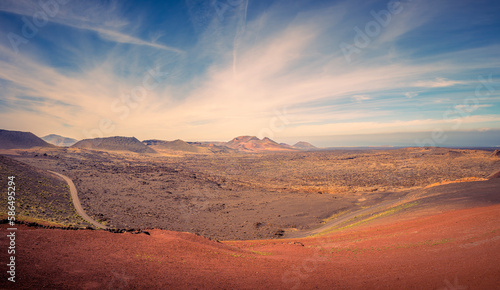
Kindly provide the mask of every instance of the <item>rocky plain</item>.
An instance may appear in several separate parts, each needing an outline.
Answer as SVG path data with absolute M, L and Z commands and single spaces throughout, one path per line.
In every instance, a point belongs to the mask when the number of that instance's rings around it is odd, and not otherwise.
M 1 177 L 16 176 L 16 267 L 18 284 L 7 284 L 8 271 L 3 271 L 1 288 L 135 289 L 140 288 L 253 288 L 302 289 L 321 288 L 390 289 L 413 288 L 449 289 L 491 289 L 498 286 L 500 274 L 498 265 L 500 206 L 500 153 L 494 150 L 425 147 L 407 148 L 319 150 L 305 145 L 306 150 L 265 139 L 243 136 L 226 143 L 214 143 L 150 140 L 141 142 L 134 138 L 118 137 L 95 141 L 78 142 L 66 148 L 45 144 L 32 134 L 24 134 L 26 146 L 16 146 L 19 135 L 8 132 L 12 140 L 3 139 L 0 160 Z M 66 175 L 75 185 L 78 197 L 86 214 L 108 229 L 100 230 L 77 213 L 70 193 L 70 185 L 50 171 Z M 2 230 L 9 231 L 8 216 L 4 210 Z M 9 247 L 9 240 L 0 238 L 1 249 Z M 5 250 L 0 255 L 2 261 L 9 259 Z M 0 200 L 7 205 L 7 196 L 3 195 Z
M 60 172 L 71 178 L 77 187 L 80 199 L 87 213 L 110 227 L 129 229 L 161 229 L 190 232 L 219 240 L 241 239 L 279 238 L 286 231 L 302 230 L 320 226 L 324 220 L 341 212 L 351 211 L 387 200 L 405 197 L 409 190 L 446 182 L 485 180 L 499 165 L 500 160 L 489 151 L 436 148 L 411 148 L 387 150 L 344 150 L 301 152 L 232 153 L 220 154 L 186 154 L 178 151 L 176 155 L 70 149 L 47 149 L 37 152 L 21 151 L 15 159 L 38 168 Z

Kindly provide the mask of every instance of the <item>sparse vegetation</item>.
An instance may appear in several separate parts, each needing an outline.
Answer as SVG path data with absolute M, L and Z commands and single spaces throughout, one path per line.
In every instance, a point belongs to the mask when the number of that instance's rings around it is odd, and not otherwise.
M 69 226 L 84 227 L 88 225 L 76 212 L 73 205 L 69 194 L 69 190 L 66 183 L 52 176 L 48 173 L 0 155 L 0 176 L 16 176 L 16 219 L 31 222 L 44 223 L 48 222 L 60 226 Z M 7 204 L 7 194 L 0 196 L 0 203 Z M 7 216 L 6 207 L 0 208 L 0 215 Z
M 265 252 L 257 251 L 253 251 L 251 252 L 262 256 L 270 256 L 274 254 L 267 252 Z
M 392 150 L 343 150 L 306 152 L 300 151 L 276 153 L 202 153 L 172 156 L 105 151 L 91 151 L 72 148 L 49 151 L 48 155 L 41 157 L 29 151 L 22 153 L 18 159 L 40 168 L 63 172 L 74 181 L 83 207 L 89 215 L 113 228 L 136 229 L 156 228 L 197 233 L 206 237 L 223 240 L 240 239 L 279 238 L 283 230 L 301 230 L 315 227 L 346 212 L 372 206 L 380 201 L 406 196 L 404 190 L 422 188 L 431 184 L 480 180 L 489 175 L 500 166 L 500 159 L 491 157 L 491 152 L 440 148 L 412 148 Z M 49 191 L 41 190 L 38 196 L 40 203 L 22 203 L 27 215 L 34 216 L 41 214 L 63 220 L 67 217 L 74 220 L 74 213 L 66 214 L 52 199 Z M 359 217 L 342 227 L 352 227 L 395 212 L 388 211 L 375 216 Z M 69 201 L 66 183 L 59 182 L 56 189 Z M 34 181 L 44 187 L 49 180 L 41 178 Z
M 350 253 L 355 254 L 360 254 L 366 252 L 383 251 L 398 250 L 396 249 L 418 248 L 426 246 L 436 246 L 448 243 L 453 242 L 453 239 L 443 238 L 445 239 L 433 240 L 427 240 L 415 243 L 399 244 L 395 244 L 387 245 L 383 247 L 371 247 L 367 248 L 355 247 L 337 247 L 331 248 L 330 252 L 334 254 Z
M 374 220 L 378 218 L 385 217 L 396 213 L 404 209 L 414 206 L 418 204 L 418 202 L 414 202 L 410 203 L 407 203 L 394 207 L 388 209 L 382 212 L 373 215 L 369 215 L 366 219 L 361 216 L 356 216 L 350 220 L 347 221 L 343 224 L 348 224 L 341 227 L 334 228 L 318 234 L 316 235 L 322 235 L 330 233 L 335 231 L 339 231 L 350 228 L 358 226 L 369 222 Z

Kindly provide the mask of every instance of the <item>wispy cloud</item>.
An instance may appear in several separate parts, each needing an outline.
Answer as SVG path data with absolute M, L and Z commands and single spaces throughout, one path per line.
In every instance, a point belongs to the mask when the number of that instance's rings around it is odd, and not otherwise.
M 491 104 L 472 104 L 468 105 L 460 104 L 461 105 L 456 105 L 454 108 L 461 111 L 474 111 L 480 108 L 485 108 L 494 106 Z
M 129 44 L 138 45 L 148 46 L 154 48 L 180 53 L 184 53 L 183 50 L 152 42 L 145 41 L 136 37 L 119 32 L 105 29 L 101 28 L 89 27 L 84 27 L 82 26 L 77 28 L 85 29 L 97 32 L 101 37 L 107 40 L 112 41 L 119 43 L 125 43 Z
M 311 136 L 351 135 L 360 134 L 380 134 L 398 132 L 429 132 L 438 128 L 444 131 L 456 131 L 455 126 L 460 123 L 460 130 L 469 130 L 477 128 L 489 128 L 500 129 L 500 116 L 494 115 L 487 115 L 483 116 L 470 116 L 462 118 L 456 118 L 444 121 L 443 123 L 443 119 L 429 119 L 402 121 L 399 120 L 387 122 L 345 122 L 317 125 L 299 126 L 287 130 L 286 134 L 290 136 L 294 136 L 298 134 L 307 134 L 308 131 Z M 496 123 L 496 126 L 492 127 L 490 126 Z
M 43 2 L 32 0 L 24 0 L 18 1 L 9 0 L 0 2 L 0 11 L 16 14 L 24 17 L 32 26 L 36 27 L 33 22 L 37 15 L 45 15 L 46 21 L 71 27 L 95 32 L 101 37 L 106 40 L 118 43 L 147 46 L 158 49 L 166 50 L 178 53 L 183 53 L 183 50 L 176 48 L 141 39 L 130 34 L 125 33 L 119 30 L 130 30 L 129 22 L 124 19 L 120 19 L 117 2 L 111 2 L 107 5 L 103 5 L 98 2 L 92 1 L 94 5 L 90 5 L 83 3 L 76 3 L 71 1 L 67 4 L 60 4 L 55 1 L 55 5 L 48 5 L 47 8 L 42 7 Z M 46 10 L 51 12 L 46 14 Z M 21 32 L 19 36 L 23 36 Z
M 405 96 L 409 98 L 413 98 L 419 95 L 417 94 L 419 93 L 413 92 L 407 92 L 406 91 Z
M 352 96 L 352 98 L 355 102 L 360 103 L 364 102 L 362 101 L 373 99 L 369 96 L 367 95 L 356 95 Z
M 460 84 L 465 84 L 466 82 L 461 81 L 451 80 L 444 78 L 437 78 L 433 80 L 419 81 L 414 84 L 414 86 L 419 87 L 437 88 L 454 86 Z
M 418 47 L 407 48 L 400 43 L 401 39 L 432 23 L 444 11 L 435 4 L 433 12 L 426 14 L 425 4 L 410 3 L 353 63 L 347 63 L 338 46 L 343 41 L 352 41 L 353 27 L 372 21 L 371 8 L 361 9 L 360 2 L 347 1 L 332 5 L 275 3 L 258 12 L 252 10 L 251 4 L 232 7 L 221 22 L 212 6 L 186 1 L 192 23 L 190 39 L 171 47 L 160 29 L 153 29 L 146 37 L 138 31 L 146 30 L 124 13 L 119 2 L 97 2 L 96 6 L 70 2 L 50 21 L 64 26 L 78 37 L 79 44 L 67 43 L 47 26 L 47 33 L 52 37 L 40 36 L 40 40 L 50 39 L 55 42 L 60 58 L 49 59 L 36 38 L 31 40 L 37 49 L 29 47 L 13 60 L 14 54 L 8 43 L 0 42 L 0 79 L 4 88 L 2 103 L 6 108 L 0 113 L 0 122 L 16 129 L 31 130 L 40 134 L 57 133 L 84 139 L 84 131 L 99 129 L 103 120 L 110 120 L 115 127 L 104 135 L 134 135 L 140 139 L 150 138 L 200 140 L 226 140 L 241 134 L 257 135 L 262 128 L 268 127 L 276 111 L 286 111 L 287 125 L 283 131 L 277 132 L 275 137 L 323 136 L 337 134 L 360 134 L 431 130 L 440 126 L 448 129 L 451 125 L 442 118 L 443 111 L 453 108 L 460 111 L 463 99 L 474 94 L 478 76 L 488 70 L 498 55 L 495 45 L 439 52 L 439 59 L 433 59 L 433 55 L 415 56 Z M 499 117 L 489 110 L 476 110 L 474 115 L 463 119 L 463 128 L 498 128 Z M 40 7 L 34 1 L 7 1 L 0 3 L 0 11 L 27 16 L 33 15 Z M 135 102 L 129 98 L 133 94 L 142 93 L 143 81 L 150 70 L 157 67 L 166 76 L 152 89 L 145 90 L 143 101 Z M 497 94 L 489 99 L 487 104 L 479 103 L 477 108 L 497 107 L 499 102 Z M 462 62 L 466 55 L 474 55 L 475 62 Z M 100 37 L 83 37 L 89 30 Z M 63 60 L 74 66 L 72 70 L 65 69 Z M 108 41 L 114 45 L 101 46 Z

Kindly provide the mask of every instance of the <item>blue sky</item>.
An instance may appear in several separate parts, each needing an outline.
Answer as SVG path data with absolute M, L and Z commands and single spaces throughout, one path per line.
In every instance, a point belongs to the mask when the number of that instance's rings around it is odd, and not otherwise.
M 206 1 L 78 1 L 74 0 L 0 1 L 0 127 L 12 130 L 30 131 L 40 136 L 53 133 L 79 139 L 107 136 L 134 136 L 140 139 L 228 140 L 239 135 L 267 136 L 281 142 L 311 141 L 318 146 L 396 145 L 419 146 L 500 146 L 500 1 L 265 1 L 228 0 Z

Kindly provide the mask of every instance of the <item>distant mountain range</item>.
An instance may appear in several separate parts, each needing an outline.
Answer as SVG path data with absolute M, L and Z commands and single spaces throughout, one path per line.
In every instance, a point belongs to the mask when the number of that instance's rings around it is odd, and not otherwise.
M 285 144 L 279 144 L 272 140 L 267 137 L 263 138 L 262 140 L 254 136 L 241 136 L 233 139 L 225 144 L 226 147 L 242 152 L 251 152 L 274 151 L 290 151 L 295 149 Z
M 51 134 L 40 138 L 47 142 L 54 145 L 62 147 L 68 147 L 78 142 L 78 140 L 72 138 L 64 137 L 59 135 L 53 134 Z
M 284 143 L 279 144 L 267 137 L 260 139 L 254 136 L 239 136 L 227 142 L 186 142 L 182 140 L 167 141 L 163 140 L 148 140 L 140 141 L 134 137 L 122 137 L 118 136 L 112 137 L 89 139 L 85 139 L 80 141 L 54 134 L 51 134 L 40 138 L 31 133 L 27 132 L 0 130 L 0 149 L 23 149 L 35 147 L 66 147 L 97 150 L 124 151 L 143 153 L 169 152 L 174 151 L 196 153 L 220 153 L 243 152 L 253 153 L 264 152 L 280 152 L 306 150 L 317 150 L 318 148 L 306 142 L 301 141 L 292 146 Z
M 192 145 L 182 140 L 177 139 L 179 140 L 170 141 L 156 140 L 144 140 L 142 143 L 155 150 L 156 151 L 160 151 L 164 150 L 171 151 L 180 151 L 198 153 L 206 152 L 207 151 L 202 148 L 194 145 Z
M 73 147 L 71 148 L 90 149 L 99 150 L 122 151 L 127 151 L 139 153 L 156 153 L 156 151 L 141 142 L 134 137 L 123 137 L 117 136 L 115 137 L 99 138 L 91 139 L 87 139 L 79 141 L 70 147 Z
M 278 143 L 267 137 L 260 139 L 255 136 L 239 136 L 227 142 L 206 142 L 190 143 L 200 146 L 215 148 L 218 150 L 229 150 L 235 152 L 272 152 L 287 151 L 310 150 L 316 150 L 316 147 L 306 142 L 299 142 L 293 146 L 283 143 Z M 215 151 L 212 149 L 213 153 Z
M 27 149 L 35 147 L 55 147 L 55 146 L 46 142 L 32 133 L 28 132 L 15 131 L 3 130 L 0 129 L 0 149 Z

